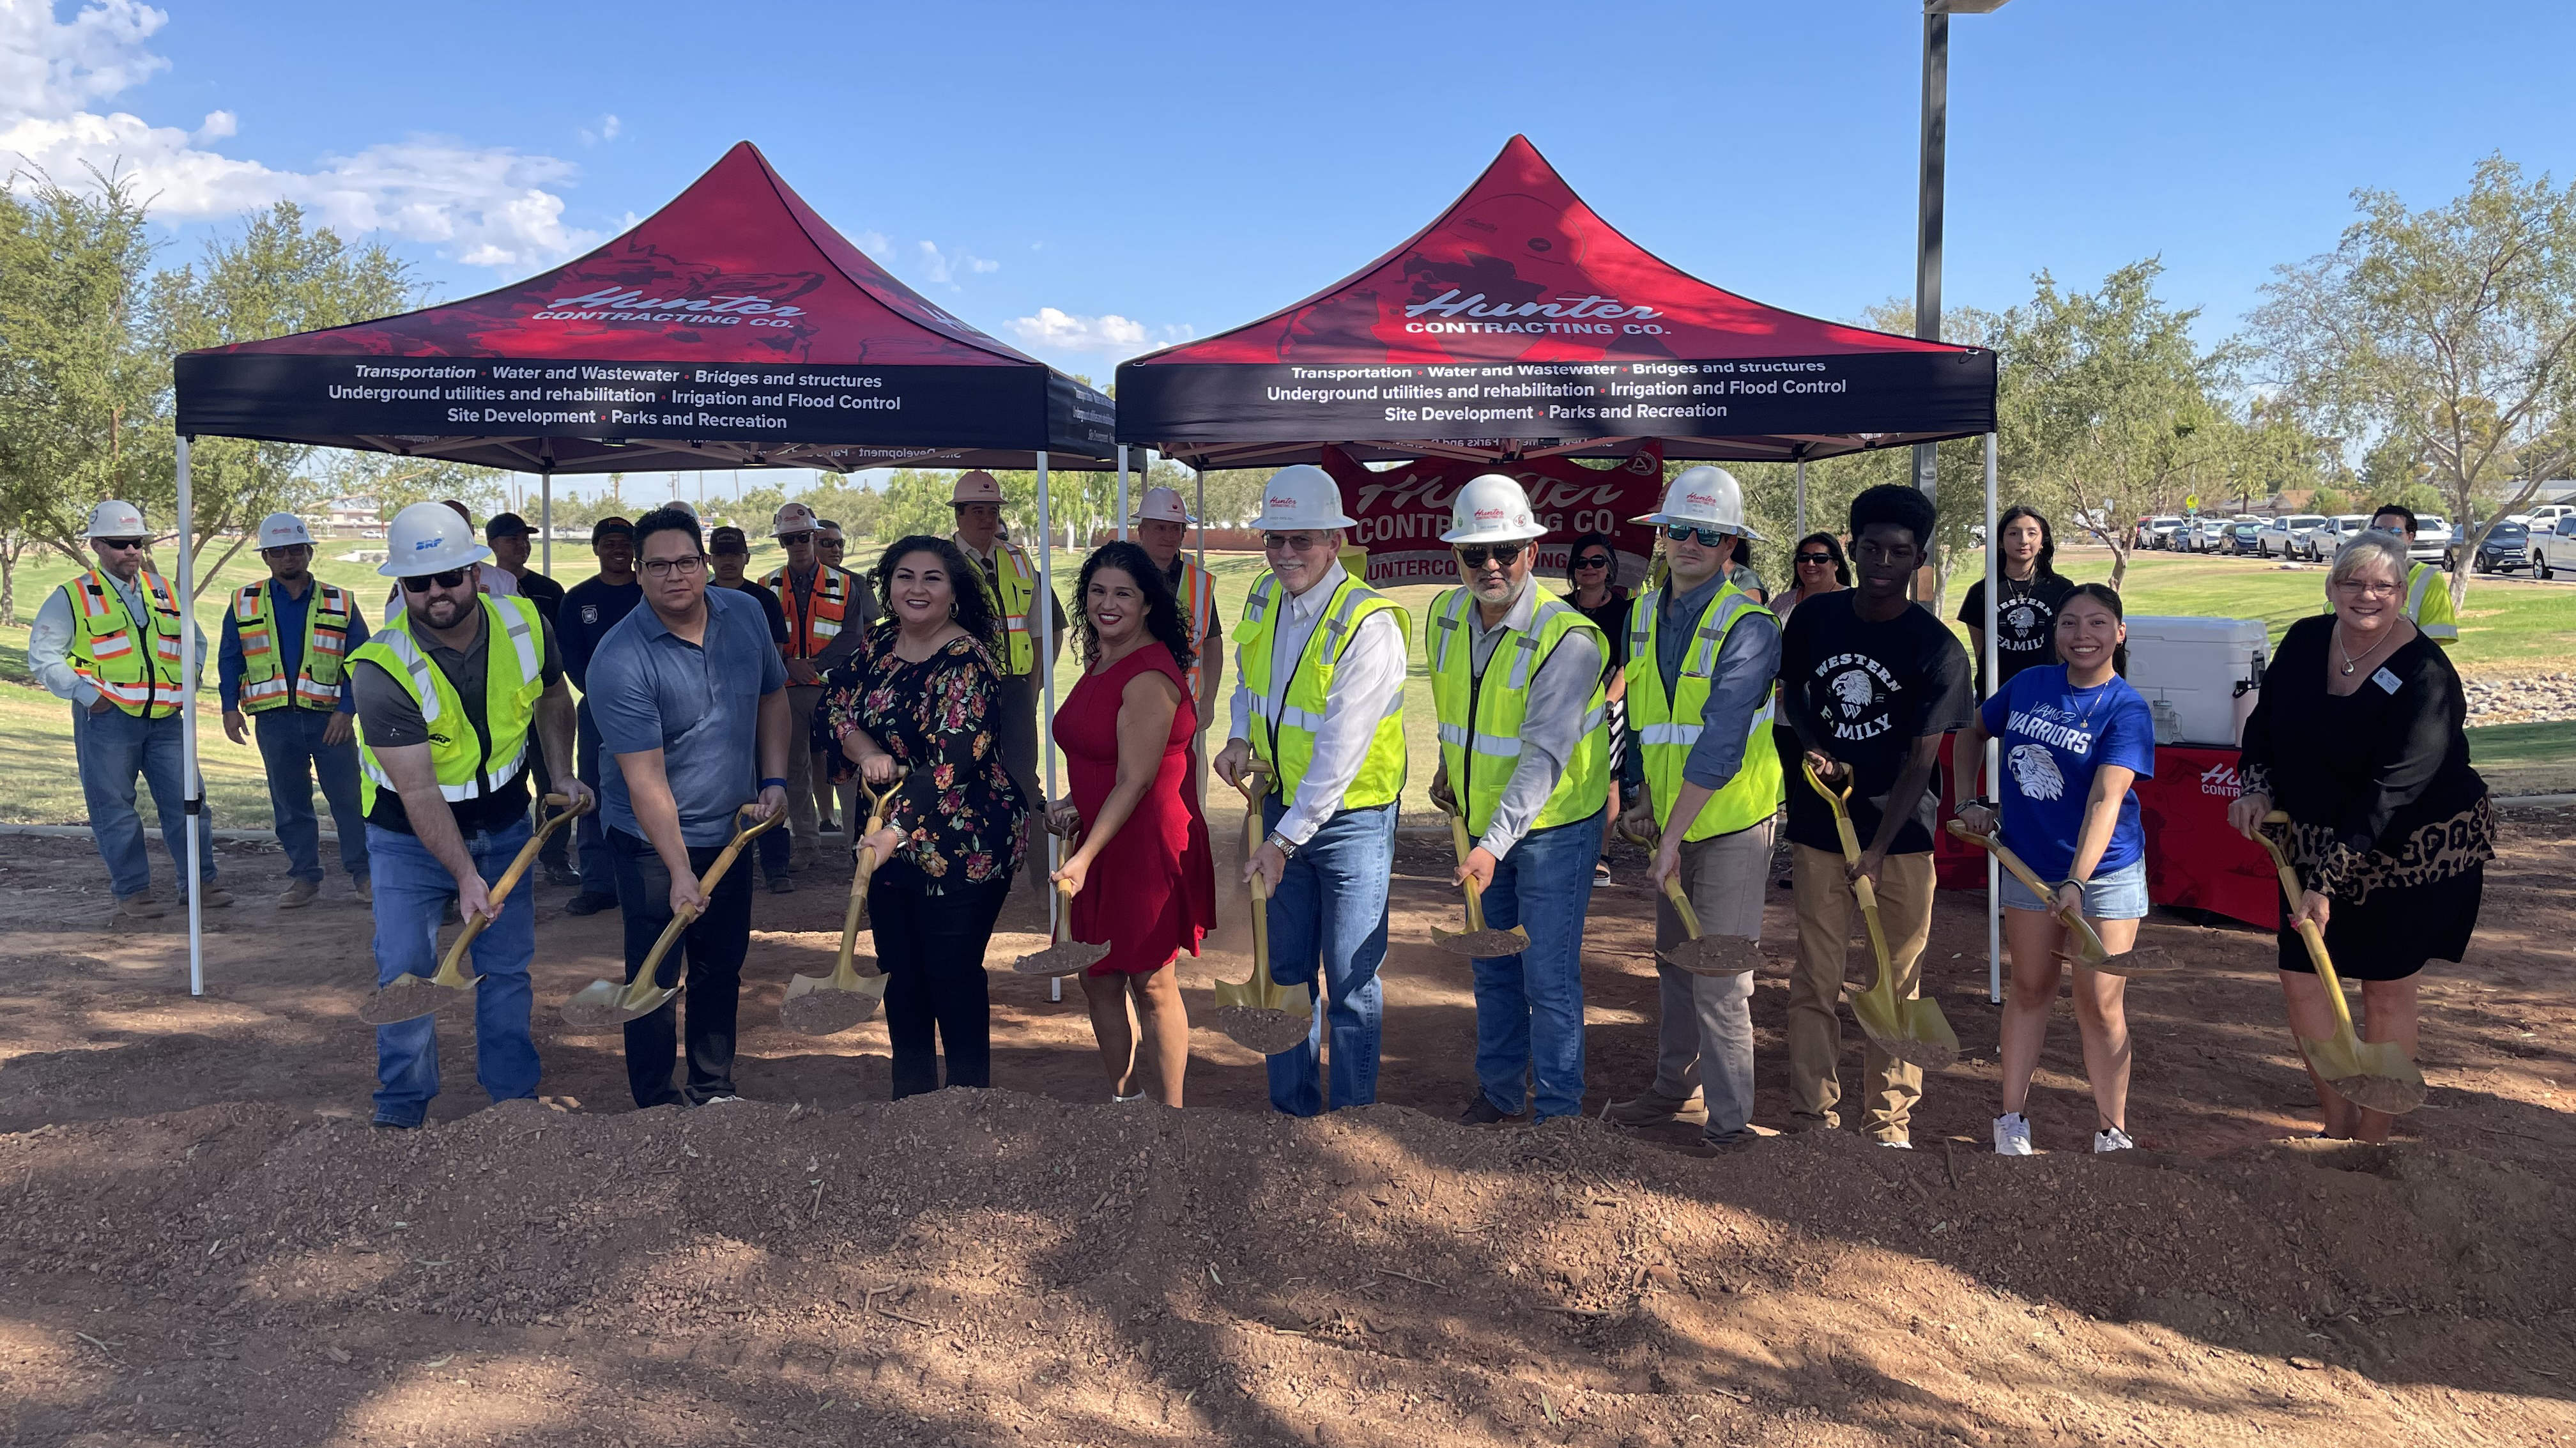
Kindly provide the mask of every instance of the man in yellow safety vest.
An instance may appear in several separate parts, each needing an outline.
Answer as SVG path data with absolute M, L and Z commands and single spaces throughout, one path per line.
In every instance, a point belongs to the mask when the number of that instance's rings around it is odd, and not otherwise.
M 2404 617 L 2428 637 L 2445 646 L 2459 641 L 2457 617 L 2444 568 L 2432 562 L 2411 562 L 2406 575 Z M 2370 522 L 2370 529 L 2400 533 L 2411 547 L 2418 538 L 2419 523 L 2412 509 L 2393 504 L 2380 507 Z
M 1658 950 L 1684 940 L 1684 926 L 1662 888 L 1676 874 L 1704 933 L 1758 940 L 1782 781 L 1781 764 L 1769 734 L 1781 638 L 1774 615 L 1732 579 L 1743 540 L 1759 538 L 1744 522 L 1741 488 L 1722 468 L 1696 465 L 1669 484 L 1660 511 L 1632 520 L 1659 528 L 1668 576 L 1633 607 L 1626 677 L 1628 826 L 1659 837 L 1648 884 L 1657 891 Z M 1607 1108 L 1607 1120 L 1636 1127 L 1682 1119 L 1701 1123 L 1709 1143 L 1726 1148 L 1747 1140 L 1754 1095 L 1750 975 L 1694 975 L 1658 960 L 1660 1018 L 1656 1072 L 1645 1093 Z
M 312 539 L 296 514 L 277 511 L 262 520 L 254 537 L 271 579 L 236 590 L 225 615 L 217 660 L 224 732 L 234 745 L 244 745 L 254 718 L 279 843 L 288 857 L 290 881 L 277 907 L 302 908 L 316 899 L 323 876 L 312 790 L 317 775 L 335 822 L 341 859 L 360 901 L 372 900 L 354 731 L 355 699 L 344 683 L 345 659 L 368 640 L 368 628 L 351 594 L 311 576 Z
M 1398 806 L 1408 767 L 1402 713 L 1409 629 L 1404 611 L 1390 598 L 1351 576 L 1337 558 L 1350 519 L 1331 476 L 1302 463 L 1280 470 L 1267 482 L 1259 518 L 1270 574 L 1252 588 L 1232 637 L 1237 653 L 1229 738 L 1214 764 L 1219 778 L 1235 780 L 1256 760 L 1270 773 L 1262 820 L 1269 832 L 1243 873 L 1261 873 L 1271 897 L 1267 916 L 1273 978 L 1318 996 L 1318 1022 L 1303 1043 L 1266 1061 L 1272 1102 L 1281 1112 L 1311 1117 L 1326 1106 L 1318 1059 L 1326 1017 L 1330 1026 L 1330 1105 L 1340 1109 L 1375 1101 L 1383 998 L 1377 973 L 1386 952 L 1389 888 Z
M 1198 656 L 1187 673 L 1203 733 L 1213 724 L 1223 672 L 1224 658 L 1214 583 L 1211 573 L 1183 555 L 1189 527 L 1195 524 L 1176 489 L 1160 486 L 1148 489 L 1132 521 L 1137 541 L 1164 572 Z M 1194 758 L 1204 765 L 1204 740 L 1194 743 Z
M 179 857 L 184 845 L 182 626 L 187 613 L 168 580 L 144 564 L 151 538 L 138 508 L 110 499 L 94 507 L 85 532 L 99 565 L 64 582 L 44 601 L 27 642 L 29 670 L 51 693 L 72 703 L 76 761 L 96 845 L 110 873 L 118 918 L 157 919 L 164 911 L 153 899 L 146 838 L 135 804 L 138 774 L 151 790 L 183 900 L 191 886 Z M 231 905 L 231 893 L 217 886 L 210 829 L 201 829 L 196 874 L 206 908 Z M 204 656 L 202 631 L 196 631 L 193 659 L 201 672 Z
M 992 722 L 1005 767 L 1019 784 L 1024 799 L 1039 799 L 1038 754 L 1039 662 L 1033 608 L 1041 591 L 1039 568 L 1023 548 L 1003 537 L 1001 484 L 987 471 L 974 470 L 960 474 L 952 490 L 953 540 L 977 567 L 989 606 L 1004 630 L 1003 646 L 994 661 L 1001 673 Z M 1068 622 L 1058 600 L 1048 594 L 1048 668 L 1061 651 Z M 1028 829 L 1042 828 L 1043 810 L 1028 811 Z
M 1602 665 L 1609 649 L 1597 624 L 1535 583 L 1536 539 L 1545 533 L 1517 480 L 1494 472 L 1469 480 L 1452 501 L 1452 527 L 1440 537 L 1453 547 L 1463 585 L 1437 597 L 1423 629 L 1439 726 L 1441 764 L 1431 793 L 1442 808 L 1461 815 L 1475 843 L 1455 873 L 1480 889 L 1486 925 L 1497 931 L 1522 926 L 1530 943 L 1515 955 L 1473 960 L 1478 1090 L 1460 1120 L 1485 1126 L 1521 1115 L 1525 1080 L 1532 1082 L 1536 1119 L 1579 1113 L 1584 1086 L 1584 1017 L 1580 949 L 1608 796 L 1609 755 Z

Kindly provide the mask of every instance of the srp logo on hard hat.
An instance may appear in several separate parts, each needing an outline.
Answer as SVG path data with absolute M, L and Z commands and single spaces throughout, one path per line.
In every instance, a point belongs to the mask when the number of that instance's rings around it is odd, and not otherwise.
M 433 537 L 416 540 L 412 544 L 414 552 L 438 548 L 444 540 L 433 535 Z

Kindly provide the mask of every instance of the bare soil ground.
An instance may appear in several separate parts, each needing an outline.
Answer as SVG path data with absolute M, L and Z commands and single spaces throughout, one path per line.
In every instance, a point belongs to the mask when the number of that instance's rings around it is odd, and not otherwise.
M 2190 968 L 2131 985 L 2138 1153 L 2096 1160 L 2071 1020 L 2061 1011 L 2032 1108 L 2043 1156 L 2001 1161 L 1985 1150 L 1995 1076 L 1981 896 L 1943 896 L 1926 973 L 1970 1056 L 1928 1083 L 1911 1155 L 1875 1149 L 1849 1131 L 1778 1138 L 1709 1158 L 1683 1129 L 1625 1134 L 1591 1120 L 1476 1130 L 1450 1124 L 1471 1091 L 1472 1007 L 1463 964 L 1428 945 L 1429 924 L 1456 922 L 1439 844 L 1408 841 L 1398 862 L 1381 1106 L 1301 1123 L 1269 1114 L 1259 1059 L 1198 1031 L 1186 1111 L 1110 1106 L 1078 995 L 1050 1005 L 1044 981 L 995 974 L 995 1078 L 1004 1088 L 891 1103 L 882 1025 L 814 1041 L 775 1024 L 786 977 L 827 970 L 842 901 L 829 871 L 759 906 L 735 1107 L 631 1111 L 616 1039 L 562 1031 L 549 1006 L 615 966 L 617 917 L 562 918 L 563 890 L 541 893 L 538 1035 L 548 1100 L 487 1107 L 472 1083 L 470 1026 L 441 1026 L 449 1087 L 422 1133 L 371 1132 L 372 1050 L 352 1011 L 370 979 L 367 914 L 333 887 L 312 910 L 273 912 L 280 858 L 244 847 L 224 861 L 239 906 L 210 914 L 207 996 L 190 999 L 177 927 L 104 929 L 104 873 L 83 841 L 0 840 L 0 1397 L 9 1443 L 537 1444 L 899 1443 L 2294 1444 L 2576 1443 L 2576 1133 L 2568 859 L 2576 811 L 2512 813 L 2471 958 L 2426 973 L 2424 1054 L 2434 1094 L 2388 1150 L 2303 1141 L 2308 1103 L 2279 1007 L 2268 934 L 2158 917 L 2144 933 Z M 1648 898 L 1630 882 L 1598 893 L 1586 952 L 1592 1109 L 1643 1084 L 1655 1051 Z M 1786 1122 L 1782 982 L 1756 990 L 1762 1125 Z M 1249 967 L 1239 896 L 1207 958 L 1183 964 L 1191 1010 Z M 1774 891 L 1768 950 L 1791 938 L 1786 891 Z M 1005 929 L 1036 931 L 1040 897 L 1023 891 Z M 997 940 L 996 965 L 1037 939 Z

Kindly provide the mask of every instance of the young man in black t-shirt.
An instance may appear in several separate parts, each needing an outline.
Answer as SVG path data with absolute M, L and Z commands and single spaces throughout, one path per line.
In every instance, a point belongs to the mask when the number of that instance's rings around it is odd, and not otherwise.
M 1856 587 L 1802 601 L 1783 628 L 1782 712 L 1804 746 L 1804 758 L 1835 791 L 1852 786 L 1847 808 L 1863 848 L 1858 866 L 1847 868 L 1830 808 L 1806 781 L 1799 758 L 1784 759 L 1800 955 L 1791 983 L 1789 1035 L 1793 1122 L 1803 1130 L 1839 1126 L 1839 1013 L 1854 907 L 1853 875 L 1872 879 L 1899 996 L 1918 995 L 1920 957 L 1927 943 L 1934 887 L 1932 830 L 1942 796 L 1937 777 L 1940 740 L 1971 717 L 1968 660 L 1958 641 L 1933 613 L 1908 599 L 1908 583 L 1926 558 L 1934 524 L 1933 504 L 1909 487 L 1885 485 L 1865 490 L 1850 505 Z M 1921 1093 L 1921 1069 L 1895 1060 L 1871 1043 L 1866 1052 L 1861 1126 L 1882 1145 L 1908 1147 L 1910 1110 Z

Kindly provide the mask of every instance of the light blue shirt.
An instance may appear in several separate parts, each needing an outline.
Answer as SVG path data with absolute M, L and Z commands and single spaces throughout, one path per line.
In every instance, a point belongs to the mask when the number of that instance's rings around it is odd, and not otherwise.
M 586 699 L 608 757 L 602 776 L 603 821 L 644 840 L 616 755 L 661 750 L 684 841 L 692 847 L 725 845 L 731 838 L 735 811 L 758 798 L 757 720 L 761 699 L 785 687 L 784 665 L 757 599 L 730 589 L 710 586 L 704 595 L 708 613 L 703 647 L 672 634 L 649 604 L 638 606 L 607 633 L 589 663 Z

